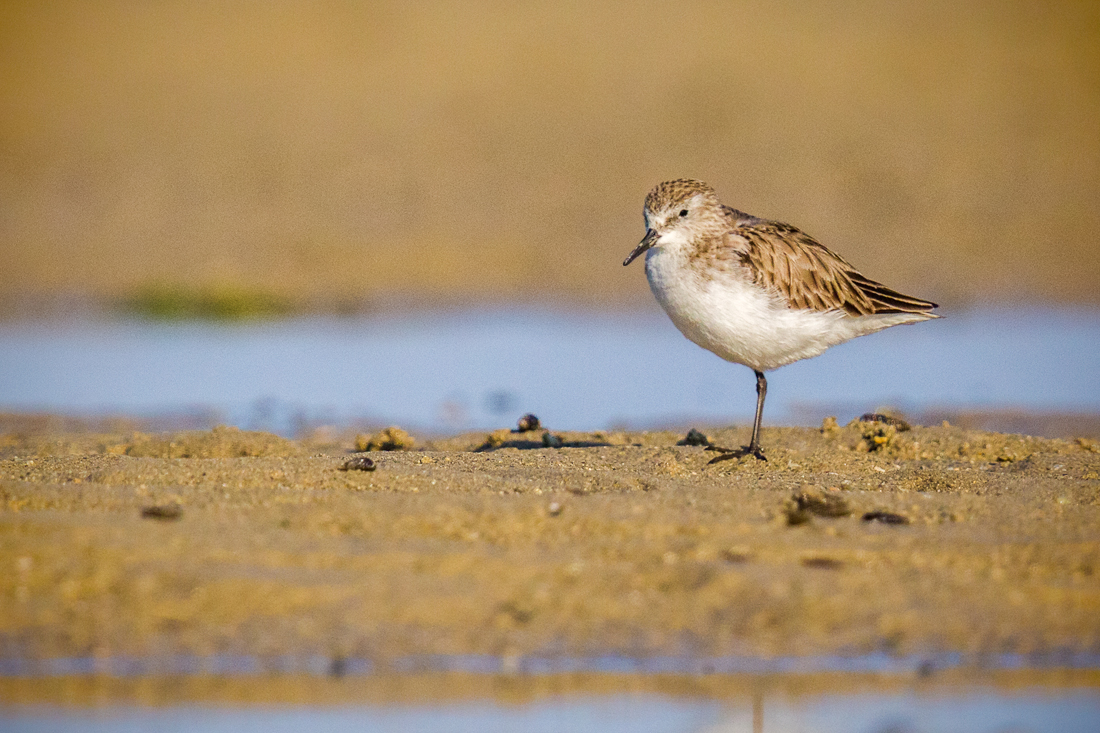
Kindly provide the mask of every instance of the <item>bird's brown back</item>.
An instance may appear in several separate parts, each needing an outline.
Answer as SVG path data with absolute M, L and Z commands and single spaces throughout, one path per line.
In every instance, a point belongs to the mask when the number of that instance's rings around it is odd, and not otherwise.
M 900 293 L 864 276 L 843 259 L 802 231 L 788 224 L 751 217 L 731 209 L 729 218 L 737 220 L 731 233 L 747 242 L 747 246 L 740 254 L 741 262 L 750 272 L 755 283 L 782 296 L 792 308 L 820 311 L 842 310 L 852 315 L 911 313 L 926 313 L 937 307 L 935 303 Z

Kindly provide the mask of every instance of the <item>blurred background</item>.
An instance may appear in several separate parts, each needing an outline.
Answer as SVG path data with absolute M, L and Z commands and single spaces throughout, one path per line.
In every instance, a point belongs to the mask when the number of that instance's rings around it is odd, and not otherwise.
M 1094 2 L 787 2 L 577 3 L 449 2 L 35 2 L 11 0 L 0 5 L 0 375 L 0 409 L 145 411 L 207 404 L 243 425 L 259 399 L 333 416 L 359 414 L 451 428 L 485 424 L 536 406 L 564 364 L 590 358 L 588 376 L 651 391 L 703 369 L 684 394 L 643 412 L 598 403 L 607 390 L 562 395 L 575 408 L 540 407 L 579 428 L 687 417 L 740 419 L 752 414 L 751 372 L 724 364 L 678 337 L 653 302 L 640 267 L 619 264 L 642 236 L 642 198 L 659 180 L 688 176 L 710 181 L 731 206 L 801 226 L 876 280 L 938 302 L 957 325 L 927 324 L 838 349 L 805 374 L 805 387 L 773 388 L 776 415 L 796 421 L 799 405 L 835 392 L 856 409 L 882 399 L 923 411 L 938 406 L 1099 413 L 1100 183 L 1100 5 Z M 548 353 L 491 350 L 548 327 L 581 345 L 555 349 L 551 333 L 535 339 Z M 936 328 L 943 337 L 917 364 L 890 347 Z M 351 341 L 363 344 L 317 393 L 317 365 Z M 423 410 L 385 401 L 400 383 L 424 397 Z M 642 353 L 599 350 L 633 327 Z M 1000 334 L 1003 364 L 973 342 L 988 330 Z M 430 368 L 411 382 L 398 355 L 416 353 Z M 656 348 L 684 354 L 683 362 L 645 364 Z M 299 370 L 274 378 L 265 367 L 294 362 Z M 196 362 L 185 368 L 164 344 L 175 344 Z M 401 342 L 422 332 L 447 335 L 443 341 Z M 240 351 L 248 340 L 267 339 L 267 350 Z M 884 391 L 858 391 L 885 372 Z M 1038 349 L 1015 360 L 1012 344 Z M 1041 373 L 1055 360 L 1060 380 Z M 921 379 L 891 371 L 921 368 Z M 959 382 L 968 362 L 978 375 Z M 932 390 L 906 393 L 919 380 Z M 1042 397 L 1059 380 L 1064 392 Z

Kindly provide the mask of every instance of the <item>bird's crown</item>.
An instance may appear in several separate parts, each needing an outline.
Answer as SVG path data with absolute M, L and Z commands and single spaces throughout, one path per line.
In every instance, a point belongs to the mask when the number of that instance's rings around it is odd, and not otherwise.
M 695 196 L 701 194 L 706 198 L 717 202 L 717 196 L 713 188 L 704 182 L 698 180 L 685 178 L 667 181 L 660 183 L 651 190 L 644 201 L 646 210 L 655 213 L 683 203 Z

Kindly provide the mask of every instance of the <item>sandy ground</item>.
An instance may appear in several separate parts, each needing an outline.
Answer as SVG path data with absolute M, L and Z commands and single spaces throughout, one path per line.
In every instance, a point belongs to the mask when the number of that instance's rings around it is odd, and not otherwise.
M 885 652 L 895 658 L 961 651 L 968 666 L 1002 653 L 1097 653 L 1100 643 L 1100 445 L 1088 439 L 1054 440 L 965 430 L 947 425 L 902 431 L 881 422 L 765 429 L 766 464 L 748 458 L 709 462 L 721 454 L 671 433 L 480 433 L 417 441 L 398 450 L 355 453 L 368 436 L 293 440 L 230 428 L 160 435 L 44 429 L 31 420 L 6 419 L 0 452 L 0 658 L 28 660 L 71 658 L 158 660 L 188 655 L 246 655 L 260 660 L 318 655 L 340 672 L 345 660 L 364 660 L 383 673 L 418 655 L 492 655 L 513 666 L 533 657 L 817 657 Z M 720 447 L 746 442 L 746 428 L 706 431 Z M 349 459 L 371 458 L 375 470 L 341 470 Z

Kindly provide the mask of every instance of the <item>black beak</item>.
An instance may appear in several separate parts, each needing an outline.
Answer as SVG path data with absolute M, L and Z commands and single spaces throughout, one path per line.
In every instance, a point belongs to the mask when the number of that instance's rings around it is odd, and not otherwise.
M 647 229 L 645 236 L 638 246 L 627 256 L 623 263 L 624 267 L 628 265 L 640 255 L 654 245 L 659 235 L 652 229 Z

